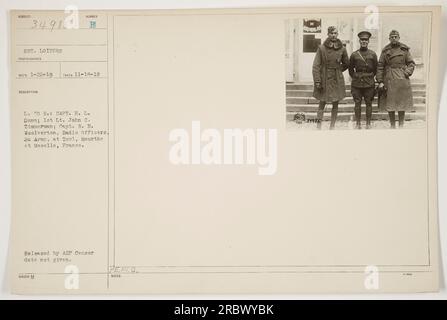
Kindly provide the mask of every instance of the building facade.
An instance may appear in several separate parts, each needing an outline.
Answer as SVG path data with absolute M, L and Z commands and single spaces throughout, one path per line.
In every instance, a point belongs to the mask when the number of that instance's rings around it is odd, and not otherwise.
M 285 54 L 286 82 L 303 83 L 312 83 L 312 65 L 318 46 L 327 38 L 327 27 L 332 26 L 338 27 L 339 38 L 344 43 L 349 54 L 359 48 L 358 31 L 367 30 L 372 33 L 369 48 L 376 51 L 378 58 L 383 47 L 389 43 L 388 38 L 390 31 L 394 29 L 400 32 L 401 41 L 410 47 L 410 51 L 416 63 L 416 68 L 411 80 L 418 82 L 426 82 L 426 74 L 429 52 L 429 42 L 430 36 L 429 23 L 430 16 L 423 14 L 394 14 L 379 14 L 377 28 L 365 28 L 365 14 L 339 17 L 335 15 L 329 16 L 308 16 L 296 19 L 290 19 L 285 22 L 286 37 L 285 42 Z M 346 83 L 350 83 L 348 72 L 344 73 Z

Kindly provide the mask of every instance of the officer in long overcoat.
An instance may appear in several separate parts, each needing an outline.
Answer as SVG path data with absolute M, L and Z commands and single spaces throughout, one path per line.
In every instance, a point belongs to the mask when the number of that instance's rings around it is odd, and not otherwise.
M 413 73 L 415 67 L 415 63 L 410 53 L 410 48 L 406 45 L 400 42 L 400 36 L 398 31 L 392 30 L 389 35 L 390 43 L 384 47 L 379 59 L 376 79 L 379 83 L 379 88 L 383 93 L 381 100 L 380 107 L 388 111 L 391 127 L 395 129 L 395 112 L 398 112 L 399 127 L 404 126 L 405 112 L 413 109 L 413 98 L 410 77 Z
M 332 26 L 328 28 L 328 38 L 318 47 L 316 55 L 314 59 L 312 71 L 314 83 L 314 90 L 313 95 L 319 102 L 319 106 L 317 114 L 318 128 L 321 128 L 321 123 L 323 119 L 324 110 L 326 103 L 332 103 L 331 118 L 330 128 L 334 129 L 338 111 L 338 103 L 346 96 L 346 91 L 343 73 L 349 66 L 349 58 L 346 50 L 342 42 L 338 38 L 338 31 L 336 27 Z

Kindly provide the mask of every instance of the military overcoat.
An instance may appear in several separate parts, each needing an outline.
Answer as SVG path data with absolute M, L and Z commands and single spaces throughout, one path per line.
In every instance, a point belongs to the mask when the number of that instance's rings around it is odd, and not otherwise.
M 379 83 L 383 82 L 386 89 L 385 93 L 380 100 L 380 107 L 388 111 L 409 111 L 413 110 L 413 95 L 409 77 L 414 73 L 415 63 L 410 53 L 410 48 L 401 42 L 396 45 L 387 44 L 383 49 L 379 59 L 376 78 Z
M 349 58 L 346 50 L 342 42 L 338 39 L 334 42 L 329 39 L 326 39 L 323 44 L 318 47 L 316 55 L 314 59 L 312 71 L 313 75 L 314 84 L 320 83 L 323 88 L 319 90 L 315 84 L 314 87 L 313 96 L 318 100 L 328 102 L 341 101 L 346 95 L 346 91 L 343 73 L 349 66 Z

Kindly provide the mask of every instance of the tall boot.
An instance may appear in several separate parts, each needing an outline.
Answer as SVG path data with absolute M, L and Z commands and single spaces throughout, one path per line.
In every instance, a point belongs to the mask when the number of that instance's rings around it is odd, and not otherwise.
M 361 102 L 356 102 L 354 107 L 354 111 L 356 124 L 355 128 L 358 129 L 362 128 L 361 127 Z
M 398 115 L 399 127 L 403 127 L 404 126 L 405 116 L 405 111 L 398 111 Z
M 324 110 L 326 103 L 325 101 L 320 101 L 319 104 L 317 114 L 317 128 L 320 129 L 321 129 L 324 114 Z
M 336 102 L 332 102 L 331 118 L 330 127 L 331 130 L 334 129 L 337 116 L 338 112 L 338 101 L 334 101 Z
M 393 130 L 396 126 L 395 125 L 395 113 L 396 112 L 392 111 L 387 112 L 389 113 L 389 117 L 391 128 L 393 128 Z
M 370 129 L 371 127 L 372 109 L 372 104 L 373 103 L 370 102 L 366 103 L 366 129 Z

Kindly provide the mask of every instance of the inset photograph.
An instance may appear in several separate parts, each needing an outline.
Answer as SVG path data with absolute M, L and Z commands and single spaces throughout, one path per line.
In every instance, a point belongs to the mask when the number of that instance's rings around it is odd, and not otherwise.
M 422 13 L 377 13 L 375 18 L 362 13 L 341 15 L 307 16 L 285 21 L 286 127 L 291 130 L 353 130 L 425 128 L 427 84 L 429 66 L 430 34 L 430 14 Z

